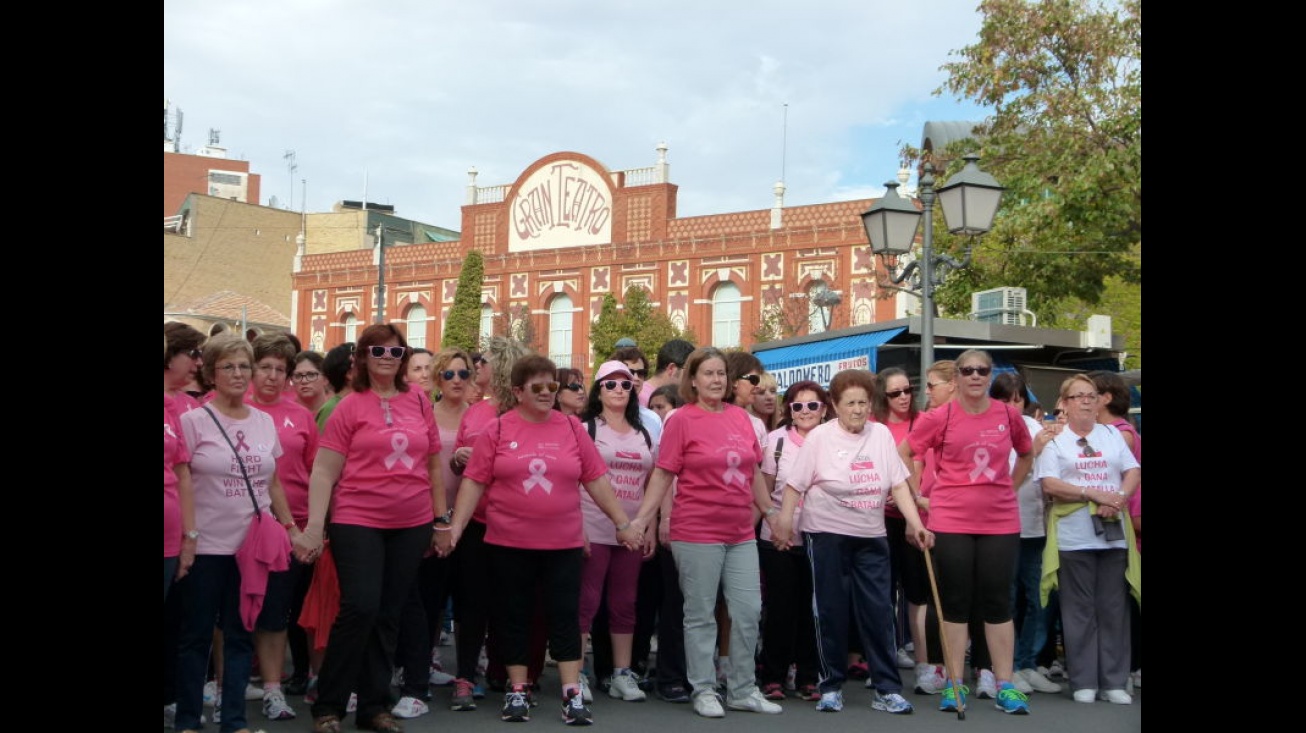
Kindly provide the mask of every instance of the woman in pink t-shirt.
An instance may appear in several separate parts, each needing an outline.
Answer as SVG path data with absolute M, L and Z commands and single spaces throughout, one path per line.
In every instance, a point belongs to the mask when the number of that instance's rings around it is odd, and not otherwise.
M 562 685 L 564 720 L 570 724 L 588 724 L 593 718 L 584 703 L 579 684 L 582 650 L 580 643 L 579 604 L 584 539 L 579 492 L 586 491 L 617 528 L 617 540 L 631 550 L 640 548 L 644 534 L 633 529 L 606 476 L 608 468 L 577 419 L 552 409 L 559 385 L 554 379 L 556 365 L 544 356 L 530 355 L 513 363 L 510 376 L 514 407 L 500 415 L 479 437 L 464 472 L 449 533 L 454 549 L 483 495 L 487 499 L 485 543 L 494 591 L 492 613 L 500 651 L 510 682 L 501 717 L 509 721 L 528 721 L 531 710 L 527 700 L 530 619 L 539 601 L 547 606 L 550 652 L 557 662 Z M 543 593 L 537 596 L 537 581 Z
M 635 522 L 641 532 L 649 525 L 673 479 L 676 483 L 669 534 L 684 599 L 684 643 L 688 679 L 692 686 L 694 711 L 703 717 L 723 717 L 725 713 L 716 695 L 715 656 L 718 630 L 715 612 L 718 590 L 724 596 L 732 623 L 727 676 L 727 705 L 731 709 L 774 714 L 782 712 L 781 706 L 765 698 L 756 684 L 755 661 L 761 605 L 761 585 L 754 527 L 760 516 L 773 517 L 780 509 L 773 505 L 759 470 L 761 447 L 748 412 L 730 403 L 735 386 L 751 380 L 729 378 L 726 355 L 710 345 L 695 350 L 687 360 L 680 391 L 687 403 L 668 418 L 661 441 L 658 460 Z
M 800 538 L 794 537 L 793 546 L 781 552 L 773 544 L 770 524 L 763 522 L 757 546 L 763 581 L 763 612 L 766 619 L 762 629 L 761 690 L 768 700 L 785 700 L 784 683 L 790 666 L 795 665 L 794 682 L 799 699 L 810 701 L 820 700 L 817 684 L 819 674 L 814 617 L 811 611 L 812 581 L 811 567 Z M 774 506 L 782 504 L 786 480 L 810 431 L 825 421 L 830 411 L 828 392 L 815 381 L 803 380 L 790 385 L 777 409 L 783 415 L 778 428 L 769 435 L 761 469 Z M 800 521 L 800 507 L 795 509 L 794 522 Z
M 644 701 L 646 696 L 631 668 L 636 616 L 636 596 L 643 561 L 652 557 L 656 543 L 651 532 L 646 534 L 642 555 L 626 551 L 617 541 L 611 525 L 596 503 L 586 495 L 581 496 L 587 550 L 582 572 L 580 619 L 583 641 L 588 641 L 596 614 L 602 601 L 606 598 L 613 670 L 609 695 L 628 701 Z M 637 512 L 656 454 L 656 447 L 648 430 L 642 425 L 638 400 L 634 397 L 631 370 L 622 361 L 604 362 L 600 367 L 582 415 L 585 425 L 593 431 L 595 444 L 609 469 L 609 481 L 628 516 Z
M 1015 490 L 1032 469 L 1032 441 L 1018 409 L 989 397 L 993 361 L 988 352 L 971 349 L 957 357 L 958 395 L 954 400 L 919 417 L 916 428 L 898 448 L 904 462 L 933 449 L 937 463 L 934 488 L 929 496 L 929 527 L 936 535 L 935 557 L 945 642 L 945 666 L 952 678 L 940 704 L 943 711 L 964 708 L 966 689 L 961 686 L 962 664 L 968 640 L 968 622 L 974 610 L 983 621 L 996 684 L 996 707 L 1009 714 L 1029 714 L 1028 697 L 1013 685 L 1014 637 L 1010 595 L 1019 551 L 1020 517 Z M 1018 458 L 1011 469 L 1008 458 L 1013 448 Z
M 794 529 L 794 512 L 801 498 L 803 507 L 800 527 L 813 575 L 813 598 L 821 662 L 819 711 L 839 712 L 843 707 L 842 685 L 846 677 L 844 662 L 850 639 L 850 625 L 855 625 L 874 685 L 873 709 L 896 714 L 912 713 L 912 706 L 904 697 L 896 660 L 895 621 L 889 542 L 884 507 L 891 495 L 904 515 L 906 540 L 922 548 L 930 548 L 934 536 L 921 524 L 907 480 L 911 475 L 886 426 L 870 421 L 876 377 L 864 369 L 847 369 L 832 377 L 830 393 L 837 419 L 813 428 L 786 480 L 785 495 L 772 540 L 778 549 L 788 549 Z
M 295 554 L 303 561 L 316 559 L 329 530 L 340 590 L 340 610 L 330 633 L 318 680 L 318 696 L 312 707 L 315 733 L 336 733 L 345 715 L 351 692 L 357 692 L 357 721 L 360 727 L 391 733 L 402 730 L 391 711 L 395 704 L 390 685 L 400 614 L 413 588 L 422 556 L 433 547 L 433 519 L 446 511 L 439 461 L 440 442 L 429 397 L 406 382 L 405 373 L 409 350 L 400 329 L 392 324 L 374 324 L 360 334 L 355 355 L 352 392 L 342 399 L 328 418 L 310 478 L 308 522 L 303 534 L 295 538 Z
M 185 575 L 195 560 L 196 539 L 189 535 L 195 528 L 194 497 L 189 468 L 190 458 L 182 432 L 180 422 L 174 411 L 170 398 L 165 395 L 163 409 L 164 487 L 164 599 L 166 603 L 169 591 L 175 580 Z

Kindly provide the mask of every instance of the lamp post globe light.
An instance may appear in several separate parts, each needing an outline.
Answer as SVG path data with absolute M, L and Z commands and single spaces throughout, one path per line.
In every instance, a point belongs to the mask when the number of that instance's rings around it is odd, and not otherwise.
M 906 254 L 912 250 L 917 230 L 923 219 L 922 249 L 920 258 L 907 265 L 900 274 L 894 275 L 890 266 L 891 283 L 903 283 L 918 267 L 920 272 L 921 318 L 921 361 L 919 377 L 923 381 L 934 360 L 934 310 L 933 293 L 935 286 L 942 285 L 949 269 L 959 269 L 969 266 L 972 248 L 968 245 L 964 259 L 960 261 L 946 254 L 936 256 L 933 251 L 933 211 L 936 200 L 942 205 L 946 225 L 951 233 L 972 236 L 990 231 L 1004 188 L 990 175 L 977 167 L 978 155 L 971 153 L 964 156 L 967 165 L 936 192 L 934 185 L 934 165 L 926 162 L 919 183 L 920 210 L 897 194 L 897 181 L 886 182 L 886 194 L 861 215 L 873 254 L 886 258 Z

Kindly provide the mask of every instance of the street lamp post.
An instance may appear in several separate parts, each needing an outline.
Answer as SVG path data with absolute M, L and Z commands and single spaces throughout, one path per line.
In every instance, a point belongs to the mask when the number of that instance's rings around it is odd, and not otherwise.
M 978 155 L 971 153 L 964 156 L 966 166 L 935 192 L 934 165 L 926 162 L 919 183 L 919 197 L 923 211 L 917 211 L 916 207 L 898 195 L 896 180 L 886 183 L 886 194 L 861 215 L 873 253 L 885 257 L 902 255 L 911 251 L 917 229 L 923 218 L 922 255 L 890 279 L 893 284 L 904 282 L 917 268 L 920 272 L 921 316 L 921 363 L 919 376 L 922 382 L 934 360 L 934 287 L 943 283 L 949 270 L 967 267 L 971 259 L 971 248 L 968 244 L 964 260 L 958 260 L 946 254 L 935 255 L 933 251 L 933 209 L 937 199 L 942 205 L 945 221 L 951 233 L 971 236 L 990 231 L 1004 189 L 993 177 L 977 168 Z

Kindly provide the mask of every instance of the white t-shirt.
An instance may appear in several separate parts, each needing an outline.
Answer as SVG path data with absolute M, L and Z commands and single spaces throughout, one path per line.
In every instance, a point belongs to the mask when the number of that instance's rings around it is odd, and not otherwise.
M 1021 523 L 1020 537 L 1025 538 L 1036 538 L 1046 536 L 1045 512 L 1045 500 L 1041 488 L 1034 478 L 1032 469 L 1023 484 L 1019 487 L 1017 494 Z M 1042 428 L 1039 422 L 1028 416 L 1022 416 L 1032 440 Z M 1013 471 L 1017 457 L 1014 449 L 1010 453 L 1009 470 Z
M 1084 449 L 1076 444 L 1080 437 L 1067 427 L 1047 445 L 1036 461 L 1035 474 L 1038 481 L 1048 477 L 1058 478 L 1073 485 L 1103 491 L 1119 492 L 1122 474 L 1129 469 L 1140 466 L 1117 429 L 1106 425 L 1096 424 L 1086 439 L 1097 455 L 1090 457 L 1084 455 Z M 1089 509 L 1085 506 L 1058 520 L 1057 541 L 1059 551 L 1114 549 L 1126 549 L 1126 542 L 1122 540 L 1108 542 L 1095 533 Z

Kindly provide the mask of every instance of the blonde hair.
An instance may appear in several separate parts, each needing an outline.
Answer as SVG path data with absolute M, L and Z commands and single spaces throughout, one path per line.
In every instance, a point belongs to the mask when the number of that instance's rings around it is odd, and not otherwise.
M 490 338 L 481 356 L 487 361 L 491 369 L 491 377 L 487 392 L 495 399 L 500 414 L 516 406 L 516 397 L 512 390 L 511 377 L 512 367 L 518 360 L 534 353 L 526 344 L 506 336 L 498 335 Z

